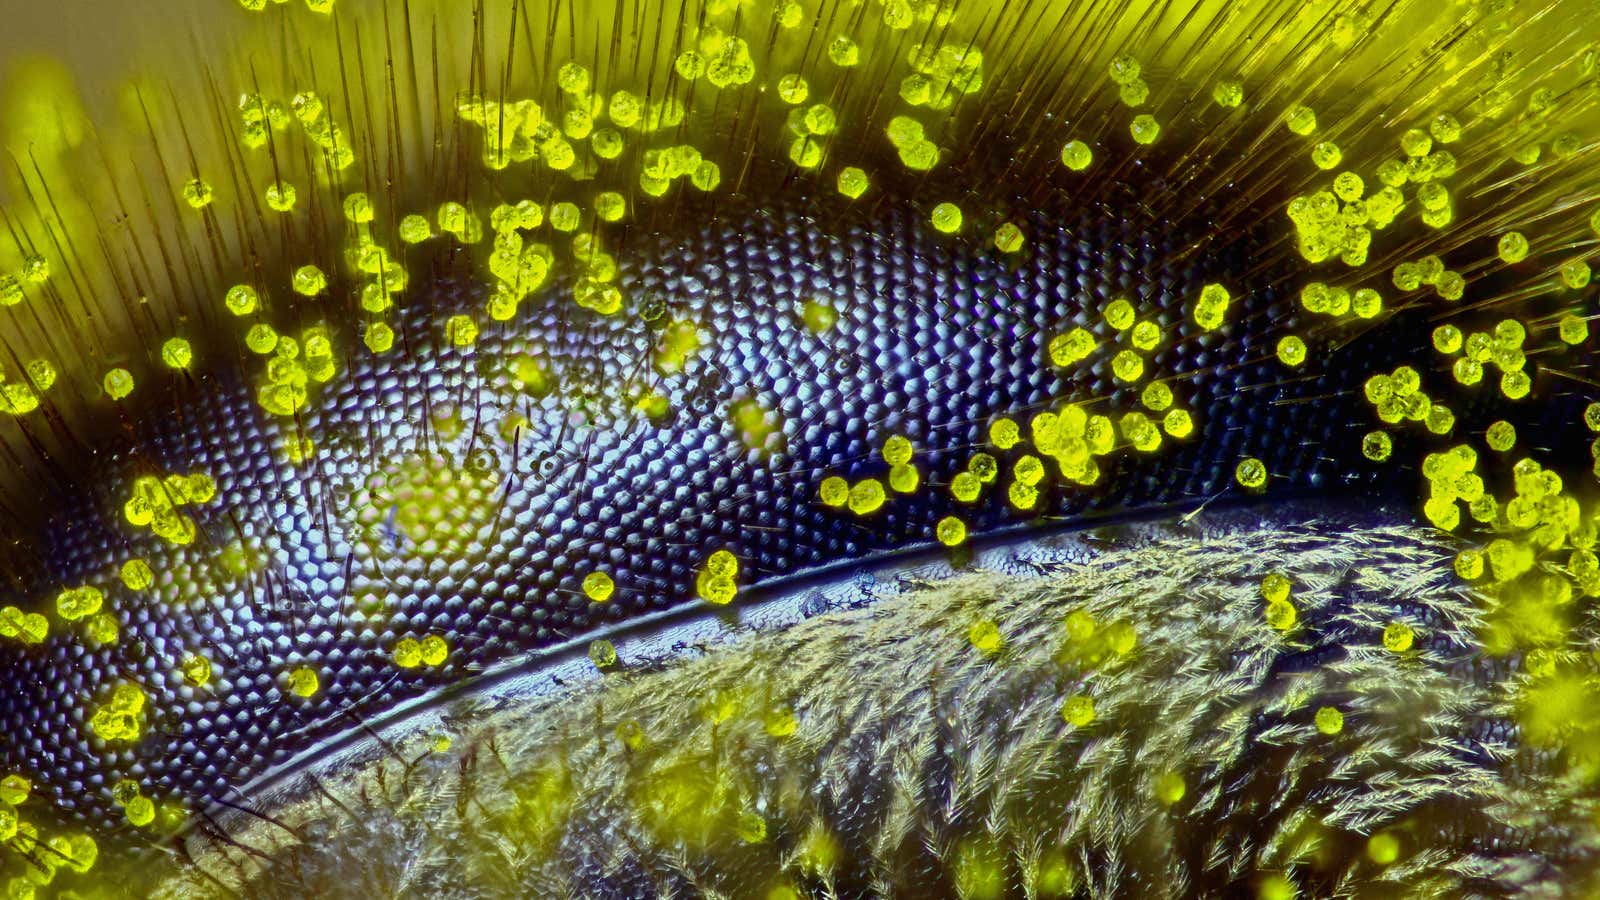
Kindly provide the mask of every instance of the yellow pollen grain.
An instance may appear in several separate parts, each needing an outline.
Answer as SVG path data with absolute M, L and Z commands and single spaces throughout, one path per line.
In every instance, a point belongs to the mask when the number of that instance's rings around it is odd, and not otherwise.
M 596 571 L 585 576 L 582 583 L 582 589 L 585 595 L 592 601 L 598 603 L 607 602 L 613 595 L 615 588 L 614 580 L 607 573 Z

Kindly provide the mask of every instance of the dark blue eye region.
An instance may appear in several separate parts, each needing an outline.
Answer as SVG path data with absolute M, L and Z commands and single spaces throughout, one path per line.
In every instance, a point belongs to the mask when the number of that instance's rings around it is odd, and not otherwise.
M 1600 221 L 1583 196 L 1591 48 L 1547 13 L 1491 4 L 1452 16 L 1401 4 L 1127 6 L 630 0 L 607 14 L 558 4 L 246 3 L 182 58 L 142 70 L 98 131 L 89 71 L 22 62 L 0 125 L 20 135 L 0 251 L 0 426 L 6 598 L 0 599 L 0 877 L 12 895 L 829 897 L 1537 895 L 1588 887 L 1594 826 L 1592 596 L 1599 595 L 1589 255 Z
M 246 372 L 210 373 L 172 388 L 182 417 L 150 417 L 105 468 L 56 500 L 40 584 L 92 584 L 95 573 L 116 572 L 129 542 L 128 487 L 156 472 L 213 479 L 216 496 L 171 508 L 195 524 L 194 542 L 177 546 L 149 530 L 131 540 L 157 577 L 143 592 L 113 584 L 122 633 L 85 656 L 83 645 L 7 645 L 8 665 L 39 693 L 14 709 L 10 727 L 55 737 L 50 751 L 85 788 L 109 787 L 108 759 L 205 798 L 219 797 L 355 721 L 455 680 L 663 609 L 712 602 L 699 575 L 717 550 L 737 558 L 736 589 L 904 549 L 939 547 L 936 524 L 954 516 L 970 538 L 1148 509 L 1188 508 L 1228 488 L 1234 473 L 1222 461 L 1256 446 L 1289 492 L 1373 485 L 1371 465 L 1322 463 L 1316 446 L 1275 437 L 1303 429 L 1310 406 L 1283 403 L 1274 414 L 1233 411 L 1238 385 L 1271 377 L 1267 362 L 1208 361 L 1207 340 L 1166 340 L 1148 364 L 1187 373 L 1174 392 L 1197 422 L 1226 422 L 1145 453 L 1125 446 L 1091 456 L 1100 473 L 1092 485 L 1065 481 L 1066 460 L 1022 452 L 1066 397 L 1111 394 L 1117 379 L 1106 364 L 1067 372 L 1048 364 L 1048 337 L 1073 328 L 1110 332 L 1094 313 L 1129 284 L 1154 286 L 1147 320 L 1173 332 L 1206 273 L 1166 271 L 1149 230 L 1103 226 L 1104 210 L 1061 208 L 1027 221 L 1034 243 L 1015 261 L 946 245 L 910 215 L 893 211 L 819 225 L 820 204 L 723 203 L 700 232 L 634 235 L 616 284 L 630 297 L 661 299 L 660 316 L 573 322 L 556 315 L 455 346 L 427 321 L 475 309 L 483 292 L 453 284 L 395 319 L 417 338 L 402 357 L 358 360 L 321 390 L 321 405 L 286 423 L 262 416 Z M 77 678 L 82 697 L 109 695 L 133 673 L 149 700 L 139 741 L 85 742 L 85 708 L 47 704 L 63 678 Z M 829 477 L 880 487 L 875 507 L 825 503 L 819 486 Z M 397 666 L 394 647 L 435 636 L 452 649 L 443 665 Z M 318 673 L 315 696 L 264 704 L 300 666 Z M 668 376 L 661 349 L 689 330 L 703 347 Z M 193 653 L 210 659 L 217 684 L 196 687 L 172 661 Z M 1046 459 L 1035 502 L 1021 507 L 1004 489 Z M 1002 419 L 1030 431 L 1018 448 L 979 450 Z M 951 485 L 977 462 L 996 468 L 965 503 Z M 1355 392 L 1331 378 L 1300 383 L 1277 394 Z M 805 304 L 826 303 L 836 316 L 825 330 L 806 325 Z M 1288 302 L 1265 293 L 1243 311 L 1265 316 Z M 656 417 L 636 409 L 646 391 L 667 405 Z M 1358 461 L 1350 428 L 1327 436 Z M 892 440 L 909 442 L 909 458 L 890 464 Z M 586 586 L 598 574 L 611 588 L 602 599 Z M 286 458 L 304 440 L 312 448 L 297 465 Z M 119 813 L 109 801 L 97 813 L 110 823 Z M 209 544 L 207 565 L 184 565 Z M 1048 230 L 1068 214 L 1082 224 Z

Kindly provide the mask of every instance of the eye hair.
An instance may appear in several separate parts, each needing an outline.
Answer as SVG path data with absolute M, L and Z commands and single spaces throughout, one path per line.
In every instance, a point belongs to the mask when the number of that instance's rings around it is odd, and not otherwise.
M 1012 892 L 1047 897 L 1053 864 L 1064 868 L 1069 894 L 1171 896 L 1246 890 L 1266 877 L 1290 873 L 1309 894 L 1353 895 L 1382 883 L 1436 895 L 1533 895 L 1583 871 L 1591 857 L 1571 842 L 1577 813 L 1546 807 L 1557 786 L 1549 769 L 1494 737 L 1504 712 L 1491 675 L 1465 651 L 1481 623 L 1473 595 L 1436 562 L 1450 547 L 1424 529 L 1327 520 L 1284 525 L 1270 521 L 1232 533 L 1173 532 L 1141 547 L 1113 542 L 1099 558 L 1023 573 L 976 572 L 931 581 L 901 596 L 747 639 L 652 671 L 621 672 L 570 697 L 455 717 L 464 724 L 451 749 L 402 766 L 391 756 L 321 786 L 317 794 L 272 813 L 308 839 L 254 820 L 233 820 L 230 837 L 260 858 L 198 833 L 188 841 L 200 870 L 252 896 L 387 896 L 418 890 L 441 896 L 737 896 L 785 885 L 808 897 L 867 894 L 983 896 L 981 874 L 992 866 Z M 1072 664 L 1062 618 L 1073 609 L 1136 628 L 1137 647 L 1123 659 L 1096 666 Z M 1269 570 L 1291 577 L 1302 628 L 1284 635 L 1263 623 L 1259 579 Z M 1400 615 L 1431 624 L 1415 657 L 1385 652 L 1374 625 Z M 1095 698 L 1097 720 L 1081 729 L 1062 722 L 1062 699 L 1081 690 Z M 968 625 L 984 618 L 1000 625 L 1006 649 L 986 657 L 967 640 Z M 1386 868 L 1366 858 L 1365 840 L 1377 833 L 1398 834 L 1406 851 Z M 791 738 L 774 738 L 762 725 L 773 707 L 793 708 L 800 726 Z M 1168 807 L 1151 795 L 1155 779 L 1181 771 L 1186 795 Z M 1324 736 L 1310 722 L 1322 704 L 1344 710 L 1344 731 Z M 176 875 L 155 894 L 210 893 L 196 871 Z M 737 814 L 758 809 L 767 831 L 758 842 L 736 837 Z M 647 739 L 633 751 L 614 732 L 620 722 L 640 722 Z M 737 709 L 720 723 L 706 712 L 731 696 Z M 1536 811 L 1550 827 L 1526 829 Z

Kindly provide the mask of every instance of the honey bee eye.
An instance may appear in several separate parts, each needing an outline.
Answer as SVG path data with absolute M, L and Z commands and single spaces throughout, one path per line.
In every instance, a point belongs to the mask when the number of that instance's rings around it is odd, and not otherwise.
M 71 16 L 8 18 L 37 48 L 6 63 L 0 137 L 13 159 L 0 208 L 0 671 L 0 884 L 9 896 L 678 896 L 825 897 L 1559 895 L 1594 892 L 1595 558 L 1600 409 L 1588 392 L 1597 207 L 1585 182 L 1595 126 L 1585 0 L 1541 6 L 1355 3 L 958 5 L 934 0 L 625 0 L 607 11 L 550 3 L 242 3 L 207 9 L 198 31 L 173 10 L 106 4 L 92 11 L 117 53 L 80 34 L 56 48 L 43 35 Z

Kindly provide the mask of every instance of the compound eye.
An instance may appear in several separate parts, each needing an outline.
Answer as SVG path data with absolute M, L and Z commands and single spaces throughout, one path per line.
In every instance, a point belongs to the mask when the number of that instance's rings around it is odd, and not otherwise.
M 1592 491 L 1600 410 L 1586 395 L 1591 287 L 1586 38 L 1550 9 L 1249 5 L 840 3 L 835 0 L 629 0 L 608 13 L 534 0 L 509 7 L 246 2 L 216 13 L 215 45 L 173 44 L 173 12 L 110 5 L 104 29 L 150 51 L 125 99 L 137 129 L 95 119 L 63 67 L 23 60 L 0 96 L 0 135 L 18 162 L 0 244 L 0 572 L 0 878 L 9 892 L 398 894 L 422 888 L 515 896 L 1071 896 L 1171 891 L 1226 895 L 1572 893 L 1590 885 L 1593 626 L 1583 598 L 1600 594 Z

